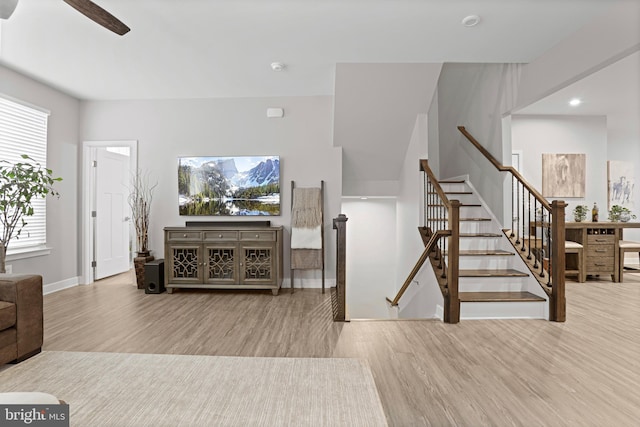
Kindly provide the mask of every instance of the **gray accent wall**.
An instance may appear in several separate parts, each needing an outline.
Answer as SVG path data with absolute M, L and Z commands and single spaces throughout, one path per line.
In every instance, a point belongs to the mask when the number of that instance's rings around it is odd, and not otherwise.
M 49 111 L 48 130 L 47 167 L 53 170 L 55 176 L 63 177 L 63 181 L 56 183 L 55 187 L 60 193 L 60 198 L 52 197 L 47 198 L 47 245 L 50 249 L 50 254 L 46 255 L 9 261 L 14 273 L 29 274 L 42 274 L 44 285 L 68 281 L 75 284 L 79 275 L 79 250 L 78 217 L 79 213 L 78 190 L 78 137 L 80 104 L 78 100 L 57 90 L 0 65 L 0 92 L 6 95 Z
M 331 220 L 340 213 L 342 182 L 342 150 L 332 146 L 332 96 L 307 97 L 208 99 L 129 101 L 88 101 L 82 103 L 82 126 L 80 138 L 84 141 L 115 140 L 138 140 L 138 168 L 151 174 L 158 182 L 151 209 L 150 247 L 157 258 L 163 254 L 163 227 L 168 226 L 183 226 L 185 221 L 244 220 L 271 220 L 273 225 L 285 226 L 285 277 L 289 277 L 290 188 L 290 181 L 295 180 L 297 187 L 319 187 L 321 179 L 325 181 L 325 226 L 327 279 L 335 279 L 335 236 Z M 244 218 L 232 217 L 181 217 L 178 212 L 177 158 L 183 156 L 231 156 L 236 155 L 279 155 L 281 163 L 281 216 Z M 296 278 L 300 277 L 316 285 L 321 275 L 316 270 L 296 273 Z M 267 107 L 279 107 L 284 109 L 284 118 L 266 118 Z

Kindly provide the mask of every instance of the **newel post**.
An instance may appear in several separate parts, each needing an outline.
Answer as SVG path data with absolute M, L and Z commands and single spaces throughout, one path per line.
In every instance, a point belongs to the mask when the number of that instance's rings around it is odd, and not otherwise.
M 334 311 L 334 321 L 346 321 L 346 223 L 349 219 L 343 214 L 339 214 L 338 217 L 333 219 L 333 227 L 336 231 L 337 248 L 336 251 L 336 283 L 337 305 L 336 309 Z
M 448 291 L 445 299 L 444 323 L 458 323 L 460 320 L 460 302 L 458 290 L 459 280 L 459 240 L 460 232 L 459 228 L 460 224 L 460 202 L 457 200 L 452 200 L 450 209 L 448 215 L 448 226 L 452 233 L 448 239 L 447 287 Z
M 551 259 L 552 269 L 551 275 L 552 279 L 552 294 L 550 299 L 549 320 L 563 323 L 566 319 L 565 277 L 565 207 L 568 205 L 563 201 L 552 201 L 552 221 L 551 228 L 552 238 L 551 242 L 552 260 Z

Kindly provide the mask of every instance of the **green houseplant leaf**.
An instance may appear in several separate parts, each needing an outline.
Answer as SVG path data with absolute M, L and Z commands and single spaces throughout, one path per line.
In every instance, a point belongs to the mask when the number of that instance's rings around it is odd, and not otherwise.
M 49 169 L 43 167 L 33 159 L 26 155 L 22 155 L 22 161 L 13 164 L 5 160 L 0 160 L 0 223 L 2 227 L 2 234 L 0 238 L 0 273 L 6 273 L 6 252 L 11 240 L 19 238 L 22 230 L 27 224 L 24 217 L 32 216 L 34 212 L 32 201 L 38 198 L 42 198 L 51 195 L 59 196 L 58 192 L 53 188 L 54 183 L 63 180 L 59 177 L 53 177 L 53 172 Z

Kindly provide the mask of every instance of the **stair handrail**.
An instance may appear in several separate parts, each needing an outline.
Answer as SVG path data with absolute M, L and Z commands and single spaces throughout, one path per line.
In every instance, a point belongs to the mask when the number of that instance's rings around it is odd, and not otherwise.
M 424 174 L 425 179 L 424 186 L 424 225 L 419 230 L 426 247 L 417 262 L 393 300 L 386 298 L 391 305 L 396 307 L 402 297 L 427 259 L 431 259 L 432 266 L 444 299 L 444 322 L 449 323 L 459 323 L 460 311 L 460 301 L 458 293 L 459 271 L 459 256 L 460 202 L 456 200 L 449 200 L 435 175 L 428 165 L 428 160 L 420 159 L 420 169 Z M 448 256 L 448 263 L 444 261 L 444 256 Z
M 400 300 L 416 276 L 431 253 L 435 249 L 439 239 L 451 235 L 451 231 L 447 230 L 440 230 L 431 234 L 428 242 L 425 246 L 425 248 L 418 260 L 407 277 L 401 288 L 397 293 L 394 299 L 392 300 L 387 297 L 386 300 L 393 306 L 398 306 Z
M 440 185 L 438 180 L 435 176 L 433 172 L 430 168 L 428 164 L 428 159 L 420 159 L 420 171 L 424 172 L 428 178 L 431 182 L 438 196 L 443 203 L 447 208 L 451 208 L 451 202 L 446 195 L 446 194 Z
M 473 145 L 480 151 L 489 162 L 493 164 L 496 169 L 502 172 L 510 172 L 516 179 L 522 183 L 529 192 L 535 196 L 538 200 L 548 211 L 552 210 L 550 203 L 539 193 L 537 189 L 527 182 L 525 178 L 519 173 L 519 171 L 512 166 L 504 166 L 483 146 L 468 132 L 464 126 L 457 126 L 458 129 L 469 141 Z
M 512 166 L 504 166 L 462 126 L 456 127 L 466 138 L 498 171 L 512 173 L 512 225 L 509 238 L 514 246 L 519 248 L 523 259 L 543 289 L 549 297 L 550 302 L 549 319 L 553 321 L 564 322 L 566 318 L 565 282 L 564 274 L 565 268 L 565 202 L 556 200 L 551 203 L 537 190 Z M 525 189 L 534 199 L 533 211 L 535 220 L 531 222 L 531 198 L 528 196 L 528 207 L 526 206 Z M 522 235 L 520 235 L 520 214 L 529 216 L 527 223 L 522 217 Z M 537 228 L 541 229 L 541 238 L 537 237 Z M 520 188 L 523 192 L 520 199 Z M 541 210 L 538 214 L 538 203 Z

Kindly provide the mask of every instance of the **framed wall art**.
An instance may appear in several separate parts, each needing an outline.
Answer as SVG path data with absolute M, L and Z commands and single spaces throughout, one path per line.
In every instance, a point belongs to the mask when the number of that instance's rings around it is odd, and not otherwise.
M 634 210 L 634 189 L 635 183 L 634 166 L 632 162 L 622 161 L 617 161 L 609 160 L 607 164 L 608 192 L 608 209 L 610 210 L 613 205 L 618 205 Z
M 585 198 L 586 154 L 568 154 L 542 153 L 542 195 L 545 197 L 558 198 L 562 197 L 567 198 Z

